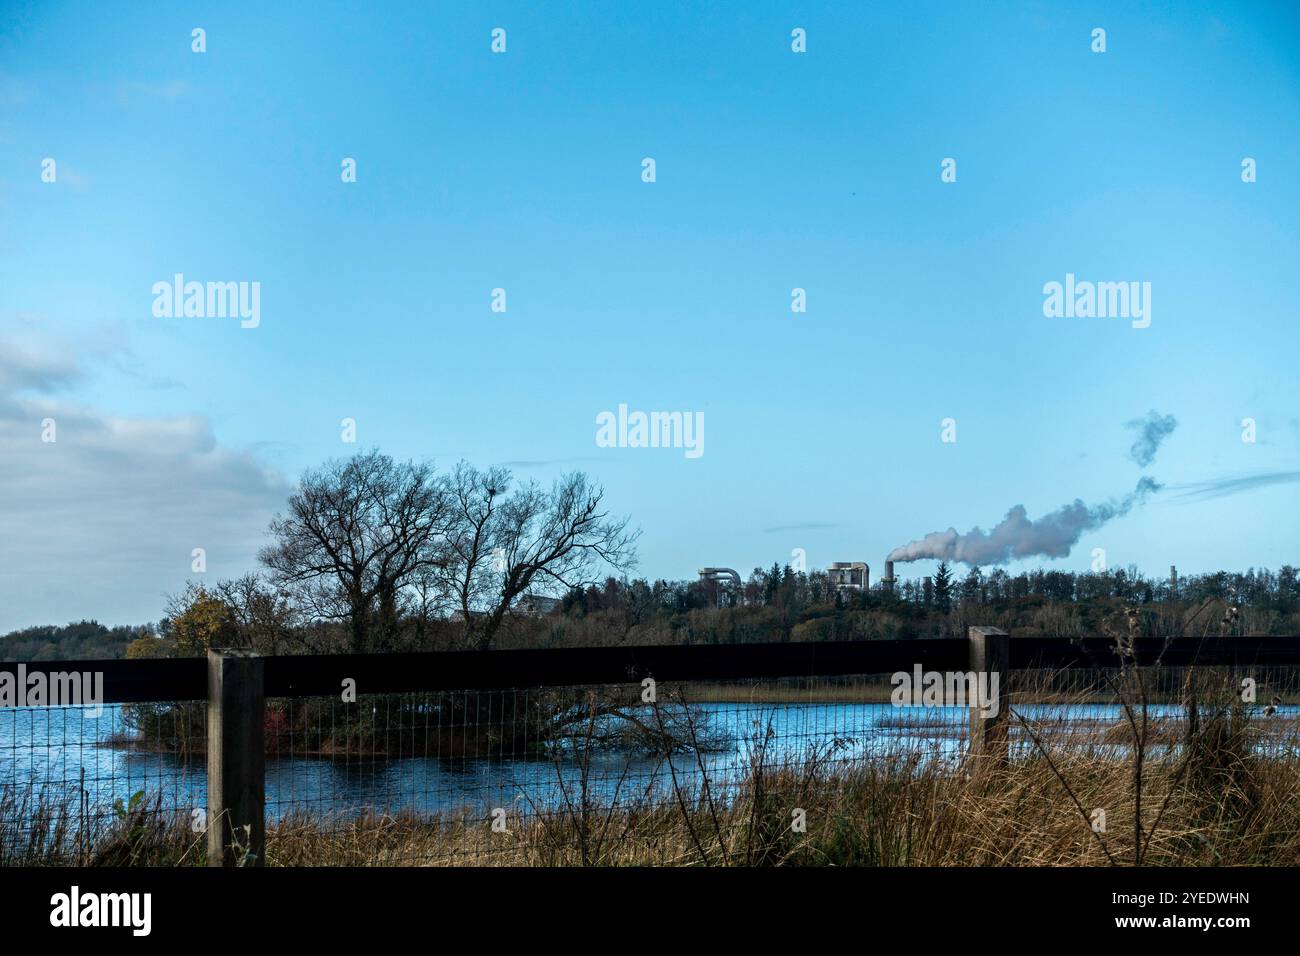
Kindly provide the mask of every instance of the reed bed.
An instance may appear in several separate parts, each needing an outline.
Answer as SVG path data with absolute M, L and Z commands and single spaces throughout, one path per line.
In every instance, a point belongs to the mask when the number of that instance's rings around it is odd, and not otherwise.
M 636 865 L 724 866 L 821 865 L 916 866 L 1298 866 L 1300 861 L 1300 720 L 1273 701 L 1243 702 L 1237 674 L 1209 669 L 1183 673 L 1176 694 L 1168 674 L 1157 680 L 1134 669 L 1108 679 L 1106 700 L 1119 702 L 1113 715 L 1080 714 L 1076 705 L 1097 701 L 1095 686 L 1065 696 L 1058 682 L 1019 680 L 1007 700 L 1010 745 L 1006 759 L 938 756 L 932 744 L 902 733 L 889 748 L 860 753 L 834 739 L 812 747 L 797 759 L 773 758 L 771 724 L 758 724 L 742 748 L 746 763 L 733 780 L 709 781 L 703 760 L 690 768 L 691 755 L 672 755 L 677 773 L 689 768 L 697 785 L 609 799 L 590 786 L 588 757 L 576 752 L 582 772 L 556 803 L 540 808 L 520 793 L 521 812 L 498 830 L 491 819 L 467 810 L 437 815 L 363 813 L 340 819 L 295 812 L 267 824 L 266 864 L 276 866 L 609 866 Z M 191 818 L 164 811 L 160 800 L 143 795 L 109 813 L 91 813 L 78 793 L 0 784 L 0 865 L 201 865 L 206 859 L 206 836 L 193 830 Z M 902 730 L 925 726 L 925 716 L 900 715 L 883 723 Z M 1153 685 L 1173 704 L 1153 705 L 1146 690 Z

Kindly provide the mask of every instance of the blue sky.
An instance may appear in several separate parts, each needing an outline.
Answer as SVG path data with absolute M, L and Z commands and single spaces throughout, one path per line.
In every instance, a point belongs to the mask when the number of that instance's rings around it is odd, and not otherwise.
M 1035 517 L 1079 498 L 1091 504 L 1126 494 L 1145 473 L 1170 486 L 1131 513 L 1084 537 L 1067 558 L 1016 565 L 1087 569 L 1094 546 L 1149 572 L 1275 566 L 1298 560 L 1295 482 L 1217 498 L 1178 497 L 1175 485 L 1299 469 L 1300 9 L 1294 4 L 942 4 L 887 10 L 860 4 L 732 3 L 692 12 L 671 4 L 88 4 L 7 2 L 0 24 L 0 344 L 0 445 L 9 461 L 0 491 L 0 628 L 90 616 L 112 623 L 151 620 L 190 573 L 191 548 L 205 546 L 213 577 L 248 570 L 270 514 L 300 470 L 357 448 L 340 442 L 340 419 L 357 419 L 358 445 L 436 461 L 517 462 L 516 474 L 544 481 L 578 467 L 605 483 L 609 506 L 643 528 L 640 574 L 683 579 L 703 565 L 766 566 L 803 547 L 810 565 L 865 559 L 876 573 L 887 550 L 932 531 L 994 525 L 1016 503 Z M 261 324 L 153 317 L 151 286 L 180 272 L 188 279 L 261 282 Z M 705 412 L 705 455 L 690 460 L 678 449 L 596 448 L 595 416 L 618 407 Z M 1150 281 L 1153 321 L 1044 318 L 1042 286 L 1069 273 L 1096 281 Z M 1145 471 L 1127 458 L 1130 422 L 1154 408 L 1180 424 Z M 64 418 L 56 444 L 40 444 L 40 420 Z M 807 289 L 808 312 L 791 313 L 791 288 Z M 507 53 L 490 52 L 492 28 L 507 29 Z M 808 53 L 790 51 L 792 28 L 806 28 Z M 340 182 L 342 158 L 356 158 L 358 182 Z M 957 183 L 939 181 L 944 157 L 957 159 Z M 1258 421 L 1258 442 L 1241 442 L 1242 418 Z M 495 287 L 507 289 L 508 313 L 489 310 Z M 1257 159 L 1258 182 L 1241 182 L 1240 162 Z M 1107 52 L 1090 51 L 1092 28 L 1107 30 Z M 58 182 L 41 182 L 43 158 L 58 161 Z M 191 52 L 192 28 L 206 29 L 207 53 Z M 939 441 L 945 417 L 957 420 L 957 442 Z M 641 182 L 642 158 L 655 158 L 657 182 Z

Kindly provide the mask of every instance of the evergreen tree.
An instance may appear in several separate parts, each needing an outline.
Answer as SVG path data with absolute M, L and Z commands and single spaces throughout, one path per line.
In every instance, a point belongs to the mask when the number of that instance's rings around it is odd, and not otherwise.
M 774 562 L 773 566 L 767 573 L 765 577 L 764 598 L 764 604 L 769 605 L 773 604 L 776 598 L 782 575 L 782 570 L 779 562 Z
M 945 613 L 950 610 L 952 599 L 952 586 L 951 571 L 946 562 L 940 562 L 934 580 L 934 602 L 936 607 Z

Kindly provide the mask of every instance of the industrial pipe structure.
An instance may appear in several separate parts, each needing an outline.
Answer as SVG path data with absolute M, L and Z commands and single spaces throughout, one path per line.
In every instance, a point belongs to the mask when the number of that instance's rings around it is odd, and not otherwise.
M 731 582 L 738 590 L 742 585 L 741 577 L 734 569 L 722 567 L 707 567 L 699 569 L 698 573 L 700 581 L 717 581 L 725 578 L 729 578 Z

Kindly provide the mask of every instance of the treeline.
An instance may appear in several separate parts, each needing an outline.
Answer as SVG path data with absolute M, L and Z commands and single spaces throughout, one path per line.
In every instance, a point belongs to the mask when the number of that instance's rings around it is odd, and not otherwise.
M 1133 568 L 1084 573 L 1040 569 L 1013 575 L 1000 568 L 961 572 L 942 564 L 934 575 L 859 592 L 838 588 L 824 570 L 807 573 L 779 564 L 755 570 L 738 586 L 713 580 L 668 582 L 631 578 L 638 532 L 605 510 L 603 489 L 580 471 L 563 476 L 548 488 L 516 480 L 504 467 L 480 469 L 463 462 L 447 473 L 436 473 L 431 462 L 400 462 L 373 450 L 308 471 L 270 525 L 258 572 L 231 580 L 192 583 L 171 598 L 157 626 L 106 628 L 94 622 L 28 629 L 1 638 L 0 654 L 11 660 L 200 655 L 212 646 L 249 648 L 265 654 L 374 652 L 677 643 L 729 643 L 957 636 L 973 623 L 999 626 L 1021 635 L 1069 636 L 1110 633 L 1120 618 L 1152 635 L 1222 631 L 1261 634 L 1300 633 L 1300 588 L 1295 567 L 1191 575 L 1179 581 L 1146 577 Z
M 609 578 L 598 584 L 569 588 L 551 609 L 540 614 L 535 600 L 517 600 L 502 617 L 494 645 L 502 648 L 917 638 L 959 636 L 972 624 L 992 624 L 1022 636 L 1103 636 L 1127 625 L 1127 609 L 1136 608 L 1145 633 L 1157 635 L 1180 633 L 1300 634 L 1300 575 L 1294 567 L 1188 575 L 1173 587 L 1168 579 L 1149 579 L 1132 568 L 1086 573 L 1035 570 L 1015 575 L 972 569 L 958 579 L 945 567 L 930 580 L 900 580 L 892 590 L 876 585 L 868 593 L 836 589 L 822 570 L 804 573 L 777 565 L 753 571 L 739 589 L 712 582 Z M 159 624 L 109 628 L 94 622 L 18 630 L 0 639 L 0 657 L 11 660 L 199 655 L 209 646 L 245 646 L 267 654 L 338 653 L 349 651 L 354 633 L 346 622 L 311 619 L 256 574 L 206 587 L 194 584 L 172 598 Z M 464 649 L 470 629 L 458 612 L 427 613 L 410 605 L 389 627 L 387 639 L 374 633 L 369 640 L 375 651 Z
M 1261 568 L 1238 572 L 1221 571 L 1180 577 L 1177 582 L 1146 577 L 1135 568 L 1080 573 L 1039 569 L 1012 575 L 999 567 L 987 572 L 975 566 L 959 577 L 947 564 L 940 564 L 935 575 L 926 578 L 899 579 L 891 590 L 877 582 L 869 593 L 877 602 L 900 602 L 948 612 L 960 604 L 997 604 L 1032 598 L 1075 603 L 1115 599 L 1138 605 L 1172 601 L 1196 603 L 1209 599 L 1221 600 L 1234 605 L 1289 614 L 1300 611 L 1300 571 L 1288 564 L 1276 572 Z M 806 574 L 778 564 L 769 569 L 756 568 L 740 588 L 714 581 L 647 582 L 606 580 L 605 584 L 567 593 L 563 609 L 599 610 L 621 605 L 636 609 L 648 603 L 677 613 L 706 607 L 747 605 L 801 608 L 828 602 L 844 608 L 862 593 L 834 587 L 825 571 L 815 570 Z
M 15 630 L 0 638 L 0 660 L 17 662 L 84 659 L 111 659 L 125 656 L 128 646 L 137 639 L 155 634 L 156 630 L 153 625 L 107 627 L 95 621 L 81 621 L 62 626 L 44 625 Z
M 567 594 L 545 630 L 554 643 L 597 644 L 620 640 L 638 643 L 742 643 L 756 641 L 858 640 L 961 636 L 969 625 L 996 625 L 1021 636 L 1105 636 L 1129 628 L 1130 608 L 1144 634 L 1300 634 L 1300 574 L 1289 564 L 1276 573 L 1265 569 L 1190 575 L 1177 580 L 1147 578 L 1134 568 L 1082 573 L 1038 570 L 1012 575 L 1001 569 L 971 569 L 959 578 L 944 564 L 928 579 L 898 580 L 891 589 L 877 584 L 868 592 L 837 589 L 824 571 L 800 572 L 776 564 L 771 569 L 755 569 L 739 589 L 713 581 L 656 582 L 615 580 Z

